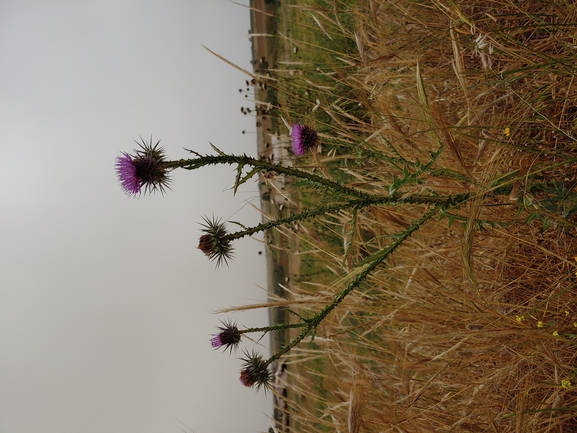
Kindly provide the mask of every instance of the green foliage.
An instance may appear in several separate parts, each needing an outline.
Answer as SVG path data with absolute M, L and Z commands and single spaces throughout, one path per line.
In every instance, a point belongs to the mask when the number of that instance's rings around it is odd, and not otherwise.
M 544 180 L 533 184 L 530 192 L 526 192 L 522 198 L 522 205 L 529 213 L 526 219 L 527 224 L 535 220 L 540 220 L 543 225 L 543 230 L 547 230 L 550 227 L 556 227 L 565 230 L 576 226 L 574 222 L 574 217 L 577 212 L 577 192 L 575 189 L 577 182 L 570 185 L 560 179 Z

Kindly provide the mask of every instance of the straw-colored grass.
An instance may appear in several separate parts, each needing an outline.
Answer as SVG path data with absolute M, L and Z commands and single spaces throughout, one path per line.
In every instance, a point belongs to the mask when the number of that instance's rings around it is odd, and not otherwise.
M 300 63 L 275 73 L 281 106 L 276 112 L 279 119 L 312 123 L 320 131 L 323 143 L 318 153 L 295 164 L 368 191 L 383 193 L 404 176 L 403 165 L 419 179 L 398 184 L 404 195 L 472 193 L 472 200 L 423 225 L 320 324 L 314 339 L 302 342 L 283 357 L 289 368 L 288 414 L 294 432 L 416 432 L 449 431 L 492 432 L 577 432 L 576 270 L 575 203 L 576 190 L 577 100 L 575 77 L 577 53 L 577 6 L 565 1 L 345 0 L 296 3 L 279 8 L 280 29 L 294 30 L 279 38 L 286 50 L 300 46 Z M 320 310 L 355 275 L 356 264 L 391 242 L 391 235 L 401 231 L 427 211 L 425 205 L 401 205 L 393 207 L 370 207 L 353 214 L 349 209 L 300 224 L 296 232 L 284 229 L 301 259 L 300 277 L 291 279 L 288 307 L 304 316 Z M 323 193 L 294 191 L 292 198 L 301 197 L 301 206 L 323 199 Z M 426 172 L 420 173 L 416 161 L 424 165 L 441 145 L 444 149 Z M 312 263 L 321 273 L 308 274 L 302 263 Z

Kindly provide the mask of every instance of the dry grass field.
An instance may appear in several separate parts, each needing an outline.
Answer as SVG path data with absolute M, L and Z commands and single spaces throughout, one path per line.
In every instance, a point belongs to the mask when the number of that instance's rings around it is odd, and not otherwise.
M 286 288 L 286 300 L 271 301 L 269 308 L 284 308 L 291 321 L 313 316 L 332 302 L 355 277 L 412 226 L 418 226 L 325 316 L 314 332 L 281 357 L 287 365 L 288 399 L 283 408 L 294 432 L 577 432 L 577 297 L 576 293 L 577 131 L 577 7 L 570 1 L 361 0 L 294 1 L 277 4 L 278 32 L 273 41 L 283 54 L 269 65 L 270 75 L 256 74 L 257 79 L 267 82 L 276 132 L 288 133 L 285 125 L 301 121 L 316 128 L 321 143 L 314 153 L 291 161 L 295 167 L 333 179 L 359 191 L 398 198 L 394 204 L 342 209 L 279 229 L 293 240 L 286 253 L 299 258 Z M 340 200 L 323 189 L 296 182 L 290 191 L 300 210 Z M 432 205 L 411 202 L 410 197 L 447 197 L 462 194 L 464 198 L 423 219 Z

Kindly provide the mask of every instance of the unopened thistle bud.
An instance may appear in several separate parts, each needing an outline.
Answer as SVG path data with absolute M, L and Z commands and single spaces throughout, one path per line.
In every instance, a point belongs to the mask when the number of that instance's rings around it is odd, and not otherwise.
M 231 351 L 237 348 L 241 340 L 241 333 L 238 329 L 235 323 L 230 322 L 226 323 L 222 322 L 223 326 L 218 328 L 220 332 L 212 337 L 210 341 L 213 348 L 217 349 L 222 347 L 226 350 L 228 349 Z
M 255 352 L 249 353 L 245 352 L 245 358 L 241 358 L 244 362 L 243 368 L 240 373 L 240 380 L 243 385 L 247 387 L 256 387 L 257 390 L 263 387 L 267 389 L 271 387 L 272 375 L 268 367 L 268 362 L 263 359 L 262 355 Z
M 217 267 L 221 265 L 223 261 L 227 263 L 233 256 L 232 240 L 229 235 L 225 225 L 220 219 L 210 219 L 204 217 L 205 223 L 201 224 L 203 228 L 202 230 L 205 234 L 200 237 L 198 247 L 211 261 L 216 260 Z
M 318 142 L 318 135 L 316 131 L 311 127 L 307 125 L 301 124 L 293 124 L 291 132 L 292 140 L 292 148 L 295 155 L 303 155 L 317 146 Z
M 144 189 L 144 193 L 149 193 L 159 190 L 164 193 L 166 188 L 170 189 L 169 186 L 171 180 L 168 176 L 171 169 L 166 162 L 163 148 L 159 146 L 160 141 L 153 145 L 152 140 L 147 144 L 143 139 L 141 143 L 137 142 L 141 149 L 135 149 L 134 154 L 123 153 L 123 156 L 117 158 L 115 166 L 117 176 L 125 193 L 129 195 L 135 195 L 140 194 Z

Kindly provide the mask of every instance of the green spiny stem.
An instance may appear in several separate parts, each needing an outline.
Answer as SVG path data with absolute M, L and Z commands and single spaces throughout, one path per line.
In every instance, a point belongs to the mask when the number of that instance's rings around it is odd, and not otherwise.
M 431 196 L 424 196 L 426 201 L 419 201 L 421 196 L 410 196 L 400 200 L 401 194 L 394 193 L 398 187 L 392 190 L 393 194 L 376 194 L 360 190 L 303 170 L 292 167 L 288 167 L 253 158 L 246 155 L 230 155 L 219 153 L 219 155 L 198 155 L 196 158 L 165 162 L 167 169 L 182 168 L 188 170 L 198 169 L 204 166 L 224 164 L 231 165 L 237 164 L 239 169 L 246 165 L 250 166 L 256 169 L 260 169 L 311 181 L 325 186 L 345 196 L 361 199 L 387 199 L 396 198 L 405 203 L 433 203 L 443 201 L 443 197 L 435 198 Z M 414 180 L 424 173 L 430 171 L 433 164 L 443 150 L 442 146 L 436 151 L 431 153 L 431 159 L 425 164 L 418 166 L 417 172 L 410 174 L 408 178 L 400 180 L 402 184 Z M 512 187 L 502 182 L 501 187 L 495 187 L 485 194 L 494 196 L 507 195 Z M 464 177 L 458 173 L 451 173 L 454 178 L 472 183 L 471 179 Z M 434 174 L 445 174 L 443 170 L 439 169 Z M 563 165 L 574 160 L 562 162 L 556 165 Z M 506 179 L 514 175 L 509 173 Z M 554 168 L 555 166 L 545 168 Z
M 388 162 L 396 168 L 401 170 L 403 166 L 414 166 L 415 163 L 404 158 L 402 158 L 397 152 L 398 158 L 388 156 L 378 151 L 373 150 L 368 143 L 364 140 L 354 144 L 345 142 L 338 140 L 334 140 L 335 145 L 348 149 L 354 154 L 363 156 Z M 327 136 L 322 136 L 328 140 L 329 140 L 333 137 Z
M 302 322 L 295 323 L 285 323 L 264 327 L 248 328 L 240 331 L 241 334 L 249 333 L 264 332 L 264 333 L 281 330 L 289 329 L 300 328 L 304 327 L 308 325 L 308 323 Z
M 176 161 L 167 162 L 166 164 L 169 169 L 182 168 L 188 170 L 193 170 L 202 167 L 212 165 L 226 164 L 231 165 L 236 164 L 240 166 L 248 165 L 253 167 L 286 175 L 309 180 L 326 186 L 344 195 L 362 198 L 367 198 L 375 196 L 369 193 L 346 186 L 342 184 L 308 172 L 303 170 L 272 163 L 262 160 L 252 158 L 246 155 L 235 155 L 221 154 L 219 155 L 199 155 L 195 158 L 191 159 L 183 159 Z
M 259 224 L 258 225 L 244 230 L 229 234 L 224 237 L 224 240 L 234 239 L 234 240 L 276 227 L 292 223 L 296 221 L 300 221 L 312 218 L 322 214 L 329 213 L 337 211 L 354 206 L 349 202 L 341 203 L 335 205 L 319 206 L 314 208 L 290 215 L 288 217 L 280 218 Z
M 436 206 L 424 214 L 399 235 L 396 240 L 378 253 L 374 255 L 375 259 L 361 272 L 350 282 L 348 286 L 334 297 L 333 301 L 310 320 L 307 320 L 307 324 L 298 336 L 284 346 L 275 354 L 267 360 L 268 365 L 273 362 L 289 351 L 299 343 L 325 319 L 328 314 L 368 277 L 373 270 L 388 257 L 407 239 L 426 222 L 438 213 L 444 206 L 438 203 Z
M 391 197 L 370 197 L 363 199 L 353 200 L 338 204 L 320 206 L 284 217 L 266 222 L 250 228 L 226 235 L 223 240 L 234 240 L 276 227 L 292 223 L 292 222 L 305 220 L 313 218 L 319 215 L 338 211 L 349 208 L 361 209 L 369 206 L 380 205 L 390 205 L 392 206 L 406 204 L 434 204 L 453 205 L 465 201 L 469 198 L 469 194 L 462 194 L 446 197 L 441 197 L 421 195 L 410 196 L 402 198 L 400 194 L 395 194 Z

